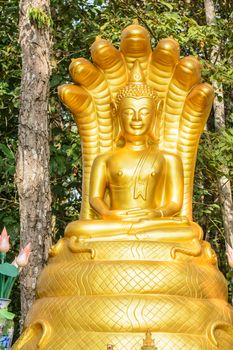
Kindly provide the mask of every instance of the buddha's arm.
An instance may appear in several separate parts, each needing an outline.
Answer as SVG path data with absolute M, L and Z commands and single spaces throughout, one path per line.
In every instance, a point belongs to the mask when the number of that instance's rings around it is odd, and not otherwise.
M 173 216 L 179 213 L 182 207 L 183 201 L 183 192 L 184 186 L 183 169 L 182 162 L 179 157 L 169 154 L 165 154 L 166 170 L 166 176 L 164 192 L 164 200 L 160 208 L 161 216 L 166 217 Z
M 103 155 L 96 158 L 92 166 L 90 182 L 90 203 L 93 209 L 105 220 L 121 220 L 124 216 L 125 212 L 118 210 L 111 210 L 105 202 L 104 199 L 107 186 L 107 181 L 108 181 L 107 177 L 106 162 L 107 155 Z
M 109 211 L 109 209 L 107 205 L 104 201 L 104 197 L 107 185 L 106 163 L 106 160 L 104 156 L 100 156 L 95 159 L 95 160 L 92 166 L 90 181 L 90 197 L 89 195 L 91 207 L 92 205 L 93 209 L 95 209 L 97 213 L 103 216 Z

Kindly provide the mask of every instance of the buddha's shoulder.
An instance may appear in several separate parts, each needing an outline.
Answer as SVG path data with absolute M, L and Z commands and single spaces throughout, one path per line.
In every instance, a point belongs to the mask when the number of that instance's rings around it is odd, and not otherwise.
M 106 152 L 108 153 L 104 153 L 97 156 L 94 161 L 94 164 L 103 163 L 107 161 L 109 157 L 112 153 L 113 152 Z
M 96 166 L 106 163 L 113 158 L 117 156 L 117 152 L 115 151 L 108 151 L 110 152 L 103 153 L 97 156 L 94 161 L 93 165 L 97 165 Z

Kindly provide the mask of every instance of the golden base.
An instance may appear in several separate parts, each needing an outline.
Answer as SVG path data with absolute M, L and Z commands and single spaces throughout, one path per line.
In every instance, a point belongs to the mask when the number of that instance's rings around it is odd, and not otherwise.
M 50 263 L 43 271 L 38 284 L 38 299 L 33 306 L 27 318 L 25 331 L 12 350 L 30 350 L 39 349 L 54 350 L 105 350 L 108 344 L 114 345 L 114 350 L 140 350 L 146 330 L 150 329 L 158 350 L 184 350 L 193 349 L 202 350 L 217 349 L 219 344 L 221 350 L 233 349 L 233 311 L 226 301 L 227 293 L 226 282 L 216 266 L 215 256 L 207 242 L 163 243 L 140 241 L 78 243 L 70 238 L 60 240 L 56 246 L 52 249 Z M 177 251 L 176 257 L 171 257 L 175 247 Z M 200 247 L 198 254 L 198 243 Z

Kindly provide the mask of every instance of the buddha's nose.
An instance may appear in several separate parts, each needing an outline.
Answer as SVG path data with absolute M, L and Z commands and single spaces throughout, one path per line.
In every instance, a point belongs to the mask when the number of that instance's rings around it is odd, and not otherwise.
M 135 111 L 134 115 L 133 120 L 137 121 L 141 121 L 141 117 L 139 111 Z

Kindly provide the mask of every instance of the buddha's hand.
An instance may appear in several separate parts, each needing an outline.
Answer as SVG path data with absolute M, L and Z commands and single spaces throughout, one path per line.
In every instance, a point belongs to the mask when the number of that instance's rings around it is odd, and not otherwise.
M 122 220 L 125 221 L 135 221 L 150 220 L 162 217 L 162 214 L 160 210 L 156 209 L 146 209 L 136 208 L 127 211 L 127 216 Z
M 105 211 L 102 215 L 103 219 L 106 220 L 116 220 L 134 222 L 138 222 L 142 220 L 149 220 L 161 217 L 161 211 L 157 210 L 149 209 L 133 208 L 135 209 L 125 210 L 111 210 Z
M 123 210 L 105 210 L 105 211 L 101 213 L 103 219 L 106 220 L 122 220 L 127 217 L 127 211 Z
M 104 220 L 116 220 L 133 222 L 137 222 L 143 220 L 148 220 L 156 218 L 161 217 L 161 212 L 158 210 L 145 209 L 137 208 L 133 208 L 135 209 L 125 210 L 108 210 L 103 213 L 102 216 Z

